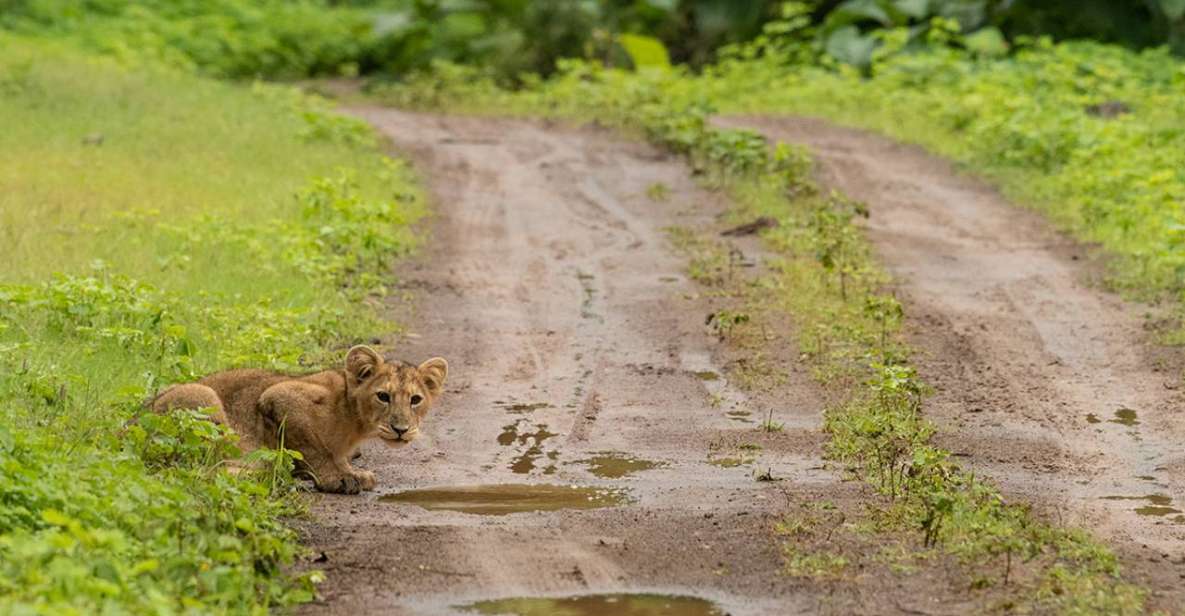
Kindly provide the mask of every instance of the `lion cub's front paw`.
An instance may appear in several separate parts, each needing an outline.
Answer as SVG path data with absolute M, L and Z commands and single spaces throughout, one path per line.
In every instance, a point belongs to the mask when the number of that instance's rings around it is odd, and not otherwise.
M 345 494 L 356 494 L 363 490 L 373 490 L 377 482 L 373 472 L 361 470 L 356 470 L 327 478 L 317 482 L 317 488 L 325 492 Z
M 377 483 L 376 475 L 373 472 L 365 470 L 356 470 L 355 474 L 360 484 L 361 489 L 364 490 L 369 491 L 374 489 Z

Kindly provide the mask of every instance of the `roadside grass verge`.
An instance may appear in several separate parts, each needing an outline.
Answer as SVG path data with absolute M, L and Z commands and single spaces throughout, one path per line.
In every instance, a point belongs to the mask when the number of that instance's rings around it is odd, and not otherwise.
M 1179 309 L 1185 293 L 1185 63 L 1162 49 L 1134 52 L 1120 47 L 1086 42 L 1051 43 L 1043 39 L 1026 43 L 1004 58 L 981 58 L 961 47 L 955 34 L 950 42 L 918 53 L 887 53 L 876 61 L 869 74 L 797 63 L 775 48 L 750 45 L 697 80 L 700 95 L 724 113 L 805 114 L 871 130 L 927 148 L 998 184 L 1012 200 L 1034 207 L 1081 240 L 1099 244 L 1109 258 L 1113 286 L 1143 300 L 1171 299 Z
M 307 370 L 335 363 L 346 346 L 396 328 L 375 311 L 390 262 L 419 244 L 410 228 L 426 211 L 408 168 L 381 155 L 376 138 L 364 124 L 332 114 L 325 103 L 279 86 L 238 87 L 146 65 L 132 70 L 42 39 L 0 38 L 0 310 L 0 613 L 253 613 L 310 599 L 316 574 L 292 575 L 287 568 L 301 549 L 281 518 L 300 514 L 303 506 L 288 474 L 292 452 L 256 453 L 264 471 L 234 474 L 224 470 L 236 438 L 195 414 L 142 415 L 138 424 L 124 425 L 160 387 L 214 370 L 245 365 L 287 370 Z
M 801 353 L 836 401 L 826 412 L 829 457 L 875 488 L 888 503 L 868 507 L 875 527 L 915 534 L 917 551 L 938 551 L 962 565 L 969 592 L 990 588 L 1006 597 L 1002 609 L 1108 614 L 1142 612 L 1145 591 L 1123 581 L 1115 555 L 1082 532 L 1049 525 L 1035 518 L 1025 506 L 1008 503 L 992 485 L 952 463 L 950 453 L 931 444 L 934 427 L 922 414 L 927 389 L 909 362 L 910 352 L 899 331 L 904 314 L 896 299 L 883 292 L 889 277 L 875 262 L 856 221 L 865 214 L 863 205 L 821 190 L 810 181 L 811 159 L 805 151 L 782 144 L 771 145 L 753 132 L 713 128 L 696 83 L 682 73 L 661 71 L 629 73 L 578 63 L 566 63 L 558 77 L 518 93 L 501 92 L 461 69 L 446 67 L 446 78 L 409 84 L 385 96 L 404 105 L 424 100 L 467 111 L 500 111 L 598 122 L 637 133 L 687 158 L 705 182 L 729 193 L 736 203 L 730 223 L 747 222 L 766 215 L 779 221 L 776 228 L 763 232 L 764 241 L 777 258 L 766 265 L 769 271 L 741 291 L 748 315 L 768 314 L 771 305 L 794 320 Z M 726 279 L 727 250 L 687 236 L 675 240 L 691 252 L 689 273 L 711 287 Z M 787 545 L 788 570 L 791 574 L 831 576 L 846 564 L 839 555 L 801 553 Z M 733 322 L 736 332 L 762 326 L 751 318 Z

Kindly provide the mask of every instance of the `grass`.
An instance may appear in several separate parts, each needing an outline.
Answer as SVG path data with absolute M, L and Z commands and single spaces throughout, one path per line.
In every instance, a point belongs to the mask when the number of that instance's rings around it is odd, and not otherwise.
M 826 411 L 829 456 L 880 492 L 890 505 L 874 512 L 877 527 L 916 534 L 919 552 L 937 550 L 954 559 L 977 590 L 995 586 L 1015 608 L 1070 613 L 1140 613 L 1145 591 L 1123 580 L 1114 554 L 1082 532 L 1048 525 L 1030 515 L 1024 506 L 1006 503 L 994 486 L 957 467 L 947 452 L 929 443 L 935 429 L 922 414 L 927 389 L 909 363 L 910 350 L 902 343 L 898 328 L 905 315 L 899 302 L 881 291 L 889 280 L 876 263 L 855 221 L 866 213 L 864 207 L 839 195 L 823 193 L 809 181 L 810 159 L 806 152 L 781 144 L 769 144 L 752 132 L 711 128 L 700 80 L 674 70 L 627 73 L 571 62 L 559 77 L 516 94 L 502 93 L 475 79 L 437 78 L 427 90 L 414 81 L 390 97 L 404 104 L 418 100 L 422 90 L 433 104 L 462 100 L 461 109 L 478 107 L 602 122 L 634 132 L 685 156 L 704 181 L 730 193 L 736 204 L 730 224 L 771 216 L 779 225 L 762 234 L 774 258 L 770 273 L 753 282 L 729 279 L 726 262 L 690 230 L 674 230 L 672 240 L 689 254 L 689 274 L 715 292 L 742 294 L 742 307 L 717 318 L 722 324 L 721 337 L 730 340 L 761 329 L 760 315 L 790 315 L 797 331 L 801 354 L 835 401 Z M 833 554 L 801 554 L 791 545 L 787 565 L 805 575 L 830 575 L 843 569 Z
M 345 346 L 395 328 L 375 311 L 390 261 L 419 245 L 411 227 L 426 211 L 408 168 L 382 156 L 368 126 L 333 114 L 325 103 L 276 85 L 235 86 L 146 65 L 132 69 L 43 40 L 5 36 L 0 47 L 0 270 L 0 612 L 55 613 L 257 612 L 310 599 L 317 573 L 295 574 L 289 569 L 301 547 L 282 519 L 303 510 L 287 472 L 288 452 L 259 452 L 263 472 L 232 474 L 224 470 L 236 439 L 196 415 L 142 416 L 137 424 L 125 425 L 160 386 L 239 364 L 301 371 L 336 363 Z

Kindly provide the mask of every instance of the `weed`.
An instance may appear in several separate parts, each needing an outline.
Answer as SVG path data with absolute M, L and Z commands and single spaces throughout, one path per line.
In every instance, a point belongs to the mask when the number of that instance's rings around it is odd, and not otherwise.
M 762 421 L 759 427 L 762 431 L 769 433 L 780 432 L 784 429 L 784 423 L 774 421 L 772 417 L 773 413 L 772 409 L 768 411 L 766 419 Z
M 817 552 L 803 553 L 788 544 L 783 549 L 783 553 L 786 563 L 786 570 L 788 574 L 799 577 L 806 577 L 814 579 L 836 579 L 842 577 L 850 561 L 845 556 L 824 552 Z
M 651 201 L 658 202 L 666 202 L 670 197 L 670 187 L 661 182 L 656 182 L 647 187 L 646 194 Z

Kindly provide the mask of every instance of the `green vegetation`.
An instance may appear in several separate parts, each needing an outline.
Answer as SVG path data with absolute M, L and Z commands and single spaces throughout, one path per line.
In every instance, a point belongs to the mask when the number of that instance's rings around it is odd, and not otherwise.
M 350 3 L 327 0 L 147 0 L 0 0 L 0 29 L 72 40 L 82 47 L 130 62 L 165 63 L 215 76 L 289 78 L 380 73 L 393 77 L 428 68 L 437 61 L 482 64 L 502 79 L 512 80 L 523 72 L 550 74 L 561 57 L 595 57 L 625 65 L 631 61 L 625 49 L 659 49 L 665 61 L 668 47 L 674 60 L 705 63 L 718 45 L 743 41 L 756 34 L 775 4 L 768 0 L 609 0 L 570 2 L 542 2 L 526 0 L 356 0 Z
M 367 126 L 331 114 L 324 103 L 277 86 L 234 87 L 145 64 L 133 70 L 53 44 L 7 37 L 0 44 L 0 261 L 6 265 L 0 280 L 0 613 L 254 612 L 311 598 L 313 575 L 287 573 L 300 546 L 281 518 L 299 514 L 302 506 L 288 473 L 291 452 L 258 452 L 253 472 L 228 472 L 226 459 L 236 451 L 233 437 L 195 414 L 142 415 L 141 404 L 163 385 L 217 369 L 244 364 L 296 371 L 336 362 L 344 346 L 395 326 L 379 320 L 368 299 L 380 293 L 390 260 L 416 246 L 409 227 L 425 209 L 404 165 L 382 158 Z
M 247 0 L 151 0 L 134 2 L 125 0 L 0 0 L 0 28 L 72 41 L 87 50 L 103 53 L 132 64 L 166 64 L 221 77 L 254 77 L 258 75 L 291 78 L 313 75 L 355 74 L 380 42 L 374 34 L 370 17 L 358 11 L 331 9 L 324 0 Z
M 1138 53 L 1091 43 L 1052 44 L 1040 41 L 1018 48 L 1009 58 L 982 59 L 949 30 L 925 53 L 885 53 L 866 78 L 848 71 L 785 64 L 785 51 L 748 49 L 696 82 L 704 98 L 718 102 L 723 112 L 806 113 L 874 129 L 903 140 L 921 144 L 997 181 L 1013 198 L 1036 207 L 1083 240 L 1100 243 L 1113 256 L 1114 284 L 1149 297 L 1170 295 L 1180 299 L 1185 291 L 1185 173 L 1185 111 L 1180 90 L 1185 83 L 1185 66 L 1160 49 Z

